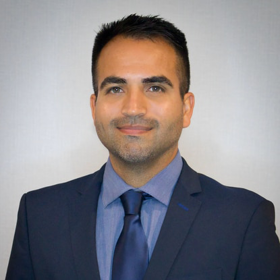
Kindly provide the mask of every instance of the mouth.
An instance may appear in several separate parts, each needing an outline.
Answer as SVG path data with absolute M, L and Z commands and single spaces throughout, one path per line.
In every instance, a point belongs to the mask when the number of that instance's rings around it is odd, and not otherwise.
M 128 125 L 126 126 L 121 126 L 116 128 L 122 133 L 128 135 L 140 135 L 148 132 L 152 130 L 152 128 L 150 127 L 138 125 L 131 125 L 133 126 Z

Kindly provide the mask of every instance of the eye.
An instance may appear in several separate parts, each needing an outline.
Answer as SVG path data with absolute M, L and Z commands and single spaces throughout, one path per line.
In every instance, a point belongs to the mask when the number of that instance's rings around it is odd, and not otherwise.
M 106 92 L 107 93 L 118 94 L 116 93 L 121 93 L 124 91 L 119 87 L 113 87 L 109 88 Z
M 151 86 L 148 90 L 148 91 L 155 92 L 164 92 L 164 89 L 162 87 L 158 86 Z

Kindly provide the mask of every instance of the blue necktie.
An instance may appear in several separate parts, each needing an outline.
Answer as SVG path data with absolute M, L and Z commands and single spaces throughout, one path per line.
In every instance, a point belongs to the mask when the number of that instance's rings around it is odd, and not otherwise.
M 149 256 L 148 255 L 148 248 L 145 234 L 143 230 L 140 218 L 140 214 L 143 198 L 143 193 L 132 190 L 129 190 L 120 197 L 125 211 L 124 224 L 123 229 L 117 242 L 114 254 L 112 273 L 112 280 L 142 280 L 148 265 Z

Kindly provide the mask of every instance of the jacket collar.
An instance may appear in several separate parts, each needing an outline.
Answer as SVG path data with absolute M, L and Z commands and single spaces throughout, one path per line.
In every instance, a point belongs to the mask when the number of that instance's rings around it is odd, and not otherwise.
M 175 259 L 181 248 L 184 241 L 187 237 L 189 231 L 196 216 L 199 211 L 201 204 L 201 202 L 191 195 L 201 192 L 201 188 L 198 176 L 198 174 L 189 167 L 184 160 L 182 171 L 174 190 L 163 224 L 148 267 L 144 280 L 159 279 L 166 279 Z
M 96 221 L 98 198 L 100 193 L 104 171 L 104 165 L 99 171 L 87 177 L 87 179 L 82 185 L 77 185 L 74 197 L 69 201 L 70 205 L 70 211 L 69 215 L 70 223 L 70 230 L 73 253 L 78 279 L 90 280 L 91 279 L 100 279 L 96 251 L 96 234 L 95 230 L 96 226 Z

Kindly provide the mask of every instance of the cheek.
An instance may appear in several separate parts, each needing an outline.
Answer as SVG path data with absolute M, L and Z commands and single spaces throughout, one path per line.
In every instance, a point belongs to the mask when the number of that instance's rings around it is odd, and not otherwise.
M 100 101 L 100 103 L 96 105 L 95 114 L 95 122 L 106 122 L 111 119 L 113 118 L 116 113 L 117 109 L 117 106 L 112 105 L 107 103 L 101 103 Z
M 159 119 L 164 124 L 165 122 L 169 122 L 178 121 L 178 119 L 182 119 L 183 122 L 183 107 L 182 102 L 173 102 L 171 101 L 169 102 L 158 104 L 152 104 L 150 107 L 150 112 L 154 117 Z
M 170 104 L 167 103 L 169 102 L 158 101 L 156 102 L 150 102 L 149 104 L 148 111 L 156 116 L 163 117 L 168 115 L 169 113 L 170 108 Z

